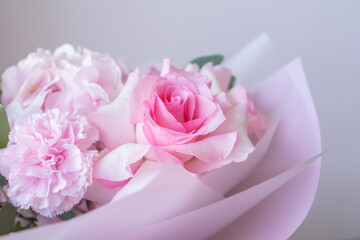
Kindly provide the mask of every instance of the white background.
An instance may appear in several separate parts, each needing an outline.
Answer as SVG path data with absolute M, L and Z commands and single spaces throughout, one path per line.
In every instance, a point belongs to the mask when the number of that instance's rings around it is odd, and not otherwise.
M 0 71 L 13 64 L 38 47 L 53 49 L 65 42 L 83 46 L 93 50 L 108 53 L 117 58 L 123 55 L 130 66 L 171 57 L 177 65 L 182 66 L 196 56 L 220 53 L 229 56 L 264 30 L 269 34 L 278 50 L 285 60 L 290 60 L 298 55 L 302 57 L 315 105 L 318 111 L 324 147 L 334 144 L 347 135 L 353 135 L 348 140 L 344 140 L 323 157 L 322 170 L 318 192 L 311 210 L 307 218 L 291 239 L 360 239 L 360 139 L 359 135 L 360 119 L 360 1 L 256 1 L 227 1 L 183 0 L 179 1 L 165 0 L 112 1 L 108 0 L 88 1 L 63 0 L 59 1 L 0 0 Z

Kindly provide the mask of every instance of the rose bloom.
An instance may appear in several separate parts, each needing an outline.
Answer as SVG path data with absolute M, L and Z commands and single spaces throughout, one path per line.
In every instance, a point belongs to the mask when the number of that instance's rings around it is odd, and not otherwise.
M 254 144 L 261 135 L 262 130 L 265 125 L 264 117 L 256 110 L 244 88 L 239 84 L 227 92 L 227 90 L 231 77 L 231 71 L 223 66 L 214 66 L 210 63 L 205 65 L 201 70 L 195 65 L 188 65 L 185 72 L 171 66 L 170 61 L 165 58 L 161 72 L 155 68 L 151 68 L 146 71 L 147 75 L 143 75 L 137 70 L 130 73 L 125 85 L 118 97 L 110 104 L 101 108 L 92 115 L 92 120 L 98 129 L 106 148 L 102 155 L 93 166 L 95 179 L 99 180 L 105 187 L 112 188 L 121 186 L 128 182 L 143 161 L 143 155 L 145 159 L 162 162 L 172 161 L 182 165 L 189 171 L 195 173 L 203 173 L 233 162 L 239 162 L 245 160 L 254 149 Z M 248 138 L 253 132 L 260 133 L 252 141 Z
M 83 198 L 87 188 L 92 182 L 92 165 L 97 155 L 97 151 L 89 150 L 89 147 L 98 140 L 98 134 L 96 129 L 90 125 L 86 118 L 78 115 L 71 115 L 58 109 L 54 109 L 41 113 L 35 113 L 26 117 L 21 120 L 11 129 L 8 146 L 0 152 L 0 172 L 9 180 L 9 187 L 6 192 L 13 204 L 23 209 L 31 208 L 42 215 L 51 217 L 69 210 Z
M 76 50 L 70 45 L 63 45 L 55 50 L 53 54 L 49 50 L 38 49 L 36 52 L 29 54 L 27 58 L 22 60 L 15 66 L 10 67 L 3 73 L 1 84 L 2 93 L 1 100 L 6 110 L 9 120 L 11 126 L 22 117 L 35 112 L 41 112 L 55 107 L 64 111 L 73 112 L 85 115 L 101 106 L 110 102 L 116 98 L 123 85 L 123 75 L 122 67 L 107 55 L 93 52 L 86 49 L 79 48 Z
M 213 67 L 211 63 L 207 64 L 200 71 L 196 65 L 189 65 L 185 71 L 177 69 L 170 64 L 170 60 L 165 59 L 159 77 L 154 70 L 151 75 L 139 76 L 139 81 L 130 98 L 130 122 L 136 126 L 136 139 L 138 143 L 152 145 L 146 156 L 150 160 L 164 162 L 170 160 L 183 165 L 189 171 L 195 173 L 206 172 L 230 163 L 243 161 L 254 149 L 254 144 L 250 141 L 247 131 L 247 124 L 249 109 L 249 101 L 247 93 L 241 85 L 237 85 L 228 92 L 226 91 L 231 78 L 231 71 L 221 65 Z

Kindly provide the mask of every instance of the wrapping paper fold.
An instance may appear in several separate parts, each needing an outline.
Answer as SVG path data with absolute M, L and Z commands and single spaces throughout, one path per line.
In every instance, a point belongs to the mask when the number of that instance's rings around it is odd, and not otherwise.
M 111 202 L 88 213 L 68 221 L 44 226 L 5 236 L 4 239 L 286 239 L 295 231 L 307 215 L 315 195 L 320 171 L 320 160 L 321 146 L 319 126 L 315 110 L 302 67 L 301 60 L 297 58 L 273 74 L 250 91 L 252 99 L 259 110 L 269 117 L 269 125 L 261 140 L 256 144 L 256 149 L 245 162 L 231 164 L 196 178 L 179 166 L 171 164 L 161 165 L 149 162 L 143 165 L 128 184 L 117 192 L 111 192 Z M 269 39 L 266 35 L 262 35 L 227 63 L 238 79 L 251 80 L 262 77 L 270 71 L 268 66 L 260 73 L 261 67 L 270 61 L 272 66 L 278 66 Z M 106 202 L 110 200 L 100 196 Z

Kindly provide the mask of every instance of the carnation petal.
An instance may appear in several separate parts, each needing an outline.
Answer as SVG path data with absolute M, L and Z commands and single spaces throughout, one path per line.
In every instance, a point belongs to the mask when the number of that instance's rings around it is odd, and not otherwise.
M 82 167 L 82 160 L 81 153 L 80 149 L 73 145 L 68 144 L 64 144 L 63 147 L 65 154 L 63 163 L 57 168 L 63 172 L 73 171 L 77 171 L 81 169 Z
M 56 180 L 52 186 L 52 191 L 53 193 L 57 193 L 58 192 L 66 187 L 67 183 L 66 179 L 63 178 L 65 177 L 63 177 L 61 172 L 59 172 L 55 174 L 54 175 L 56 179 Z
M 37 181 L 36 186 L 37 184 L 35 195 L 36 197 L 43 198 L 47 197 L 49 193 L 50 185 L 47 179 L 40 179 L 42 180 Z

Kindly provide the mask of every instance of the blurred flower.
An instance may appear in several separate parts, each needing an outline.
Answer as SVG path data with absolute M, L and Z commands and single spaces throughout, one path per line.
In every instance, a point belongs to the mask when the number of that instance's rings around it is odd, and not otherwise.
M 11 125 L 20 118 L 35 112 L 40 112 L 50 108 L 57 107 L 64 111 L 77 112 L 84 114 L 114 100 L 121 89 L 123 80 L 122 71 L 126 66 L 120 66 L 111 58 L 107 55 L 93 52 L 79 47 L 76 51 L 71 45 L 66 44 L 58 48 L 52 53 L 47 50 L 40 49 L 28 55 L 26 59 L 21 60 L 18 64 L 7 69 L 2 76 L 1 88 L 3 92 L 1 100 L 6 109 Z

